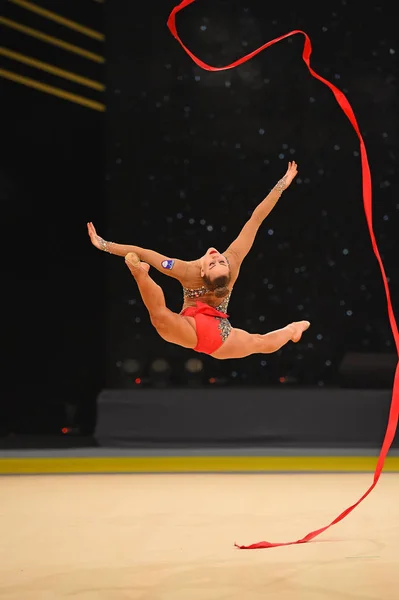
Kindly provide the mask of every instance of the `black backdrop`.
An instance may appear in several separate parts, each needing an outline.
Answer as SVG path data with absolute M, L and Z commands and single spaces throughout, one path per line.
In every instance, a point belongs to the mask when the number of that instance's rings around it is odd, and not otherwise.
M 83 431 L 92 431 L 96 395 L 105 383 L 103 362 L 104 346 L 104 288 L 103 265 L 93 259 L 92 247 L 88 243 L 86 223 L 95 213 L 100 224 L 104 223 L 105 195 L 104 176 L 105 168 L 104 113 L 2 77 L 1 82 L 1 137 L 2 155 L 0 174 L 3 218 L 1 239 L 2 257 L 3 334 L 2 341 L 5 361 L 2 366 L 0 428 L 7 433 L 52 433 L 79 420 Z M 2 47 L 104 84 L 104 66 L 9 27 L 2 27 Z M 3 2 L 1 15 L 7 19 L 100 55 L 104 54 L 104 44 L 8 2 Z M 17 61 L 2 56 L 2 68 L 10 72 L 100 103 L 104 101 L 104 93 Z M 40 1 L 40 6 L 103 33 L 103 6 L 94 2 L 53 2 Z
M 307 317 L 313 325 L 300 344 L 288 346 L 275 355 L 220 362 L 204 357 L 203 382 L 212 378 L 236 385 L 277 383 L 282 376 L 300 384 L 330 385 L 338 382 L 338 366 L 346 352 L 394 352 L 381 277 L 371 246 L 362 205 L 359 147 L 356 135 L 328 89 L 310 76 L 301 58 L 304 37 L 298 35 L 277 44 L 235 70 L 212 74 L 197 68 L 169 33 L 165 23 L 172 5 L 139 5 L 118 0 L 107 4 L 108 90 L 107 172 L 108 214 L 104 236 L 112 240 L 153 248 L 168 255 L 191 259 L 199 256 L 211 244 L 223 250 L 235 236 L 252 210 L 284 172 L 289 159 L 297 160 L 300 174 L 263 226 L 242 270 L 229 307 L 232 324 L 250 331 L 264 332 Z M 196 55 L 213 66 L 227 64 L 265 42 L 296 28 L 306 30 L 313 43 L 312 65 L 318 73 L 334 82 L 347 96 L 354 109 L 367 146 L 374 184 L 374 227 L 391 284 L 394 304 L 398 304 L 397 234 L 399 207 L 397 200 L 397 57 L 394 27 L 387 2 L 372 3 L 366 12 L 361 2 L 277 3 L 198 0 L 176 17 L 181 38 Z M 109 387 L 125 387 L 140 374 L 143 382 L 154 358 L 165 358 L 172 366 L 171 383 L 185 384 L 184 361 L 194 354 L 169 345 L 156 336 L 131 276 L 120 258 L 108 257 L 107 262 L 110 293 L 107 356 Z M 154 272 L 154 278 L 164 287 L 169 307 L 178 312 L 182 306 L 180 285 Z M 124 373 L 126 359 L 140 360 L 142 372 Z
M 2 206 L 3 362 L 0 424 L 2 433 L 57 433 L 62 425 L 79 423 L 80 431 L 91 431 L 95 418 L 95 397 L 102 388 L 131 386 L 135 377 L 122 370 L 125 359 L 139 359 L 144 379 L 154 358 L 165 357 L 172 366 L 172 383 L 187 384 L 184 362 L 194 354 L 166 344 L 155 335 L 123 260 L 102 254 L 90 247 L 84 225 L 91 219 L 106 238 L 147 246 L 184 258 L 197 257 L 208 245 L 227 246 L 255 206 L 282 175 L 291 157 L 299 163 L 299 177 L 265 223 L 243 268 L 230 305 L 231 321 L 237 326 L 262 333 L 297 318 L 309 318 L 313 325 L 301 344 L 288 346 L 276 355 L 221 362 L 204 358 L 203 383 L 213 377 L 234 385 L 267 385 L 287 375 L 300 384 L 335 385 L 339 363 L 346 352 L 353 350 L 380 352 L 394 351 L 378 265 L 372 253 L 363 213 L 357 138 L 328 90 L 310 77 L 301 59 L 303 38 L 298 35 L 271 48 L 237 70 L 216 74 L 206 73 L 195 66 L 168 32 L 165 22 L 174 3 L 141 4 L 116 0 L 103 4 L 90 1 L 40 0 L 40 5 L 107 35 L 105 42 L 92 39 L 4 1 L 1 15 L 106 57 L 105 65 L 62 50 L 8 27 L 2 27 L 2 46 L 107 85 L 102 93 L 2 56 L 2 68 L 107 105 L 105 113 L 0 77 L 2 154 L 0 173 Z M 178 17 L 179 32 L 192 50 L 210 64 L 226 64 L 271 38 L 302 27 L 313 39 L 313 67 L 340 87 L 352 103 L 368 148 L 374 186 L 374 228 L 390 280 L 394 306 L 398 306 L 398 218 L 397 53 L 395 25 L 388 2 L 379 2 L 365 10 L 361 2 L 281 3 L 199 0 Z M 181 310 L 181 291 L 174 281 L 154 275 L 164 287 L 170 308 Z

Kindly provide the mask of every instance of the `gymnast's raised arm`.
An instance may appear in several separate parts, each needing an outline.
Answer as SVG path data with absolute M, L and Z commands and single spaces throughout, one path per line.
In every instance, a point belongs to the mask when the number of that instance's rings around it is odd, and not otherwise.
M 98 249 L 117 256 L 125 257 L 128 253 L 133 252 L 137 254 L 140 260 L 149 264 L 161 272 L 180 281 L 184 279 L 188 266 L 188 262 L 182 260 L 170 258 L 150 249 L 146 249 L 132 245 L 127 245 L 106 241 L 98 235 L 92 222 L 87 223 L 89 237 L 93 245 Z
M 262 202 L 254 210 L 250 218 L 245 224 L 238 236 L 230 245 L 224 253 L 233 264 L 232 266 L 234 270 L 239 269 L 242 262 L 248 253 L 252 246 L 259 228 L 262 223 L 272 210 L 276 204 L 284 190 L 287 189 L 297 174 L 297 165 L 295 161 L 289 162 L 287 171 L 283 178 L 278 181 L 278 182 Z

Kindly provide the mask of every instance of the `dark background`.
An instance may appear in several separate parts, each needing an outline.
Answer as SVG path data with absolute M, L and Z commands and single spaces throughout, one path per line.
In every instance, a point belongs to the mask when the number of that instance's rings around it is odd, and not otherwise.
M 242 269 L 229 308 L 233 325 L 254 332 L 265 332 L 306 317 L 313 324 L 299 345 L 288 345 L 275 355 L 251 357 L 243 360 L 219 361 L 200 356 L 205 366 L 203 381 L 215 378 L 243 386 L 275 383 L 287 376 L 301 384 L 327 385 L 337 383 L 339 365 L 346 351 L 394 352 L 381 276 L 372 251 L 362 205 L 359 145 L 356 135 L 328 88 L 311 77 L 301 58 L 304 36 L 298 35 L 273 46 L 235 70 L 212 74 L 197 67 L 173 39 L 164 23 L 171 6 L 156 10 L 152 4 L 138 7 L 117 2 L 107 4 L 106 17 L 108 32 L 108 199 L 107 239 L 153 248 L 169 256 L 191 259 L 199 257 L 211 244 L 223 251 L 233 239 L 251 212 L 284 173 L 289 159 L 297 160 L 300 175 L 262 226 L 255 244 Z M 228 64 L 273 38 L 297 28 L 305 29 L 314 44 L 313 68 L 343 90 L 354 108 L 368 149 L 374 185 L 374 219 L 376 235 L 391 283 L 394 304 L 398 302 L 397 238 L 398 214 L 396 170 L 398 149 L 396 43 L 388 9 L 381 3 L 359 13 L 361 3 L 300 3 L 228 2 L 199 0 L 177 16 L 177 27 L 182 39 L 199 58 L 215 66 Z M 131 276 L 120 258 L 108 258 L 111 297 L 108 352 L 111 384 L 118 388 L 127 384 L 120 366 L 126 358 L 140 359 L 145 370 L 155 357 L 165 357 L 172 365 L 172 383 L 182 383 L 187 376 L 183 368 L 188 352 L 163 342 L 152 328 Z M 169 307 L 179 312 L 183 298 L 180 285 L 154 272 L 154 277 L 164 287 Z
M 170 366 L 170 384 L 187 386 L 186 359 L 193 357 L 203 360 L 202 384 L 273 385 L 284 379 L 303 386 L 331 386 L 339 384 L 339 365 L 347 351 L 395 353 L 381 276 L 371 245 L 363 212 L 358 138 L 328 89 L 310 76 L 301 58 L 304 37 L 298 35 L 276 44 L 236 70 L 210 74 L 196 67 L 170 34 L 165 24 L 173 3 L 141 4 L 116 0 L 103 4 L 90 0 L 41 0 L 39 4 L 105 34 L 105 43 L 92 40 L 6 2 L 1 6 L 4 16 L 62 38 L 106 57 L 105 66 L 60 50 L 4 27 L 2 45 L 104 83 L 106 92 L 96 92 L 1 57 L 2 67 L 107 104 L 103 113 L 1 78 L 2 124 L 1 196 L 5 215 L 3 229 L 4 368 L 1 423 L 4 433 L 54 432 L 67 425 L 89 433 L 95 422 L 95 398 L 102 389 L 150 384 L 153 360 L 164 357 Z M 388 2 L 373 3 L 366 10 L 361 2 L 282 3 L 200 0 L 177 16 L 177 26 L 182 39 L 197 56 L 215 66 L 227 64 L 269 40 L 296 28 L 306 30 L 313 44 L 312 67 L 338 86 L 351 102 L 366 143 L 373 177 L 374 229 L 388 275 L 394 308 L 399 302 L 398 221 L 397 49 L 395 23 Z M 260 334 L 306 317 L 313 325 L 300 344 L 287 346 L 274 355 L 250 357 L 239 361 L 216 361 L 167 344 L 155 334 L 123 259 L 102 254 L 91 246 L 85 228 L 90 219 L 105 239 L 153 248 L 171 256 L 195 259 L 211 245 L 225 250 L 254 208 L 280 178 L 292 158 L 299 164 L 299 175 L 260 230 L 256 243 L 244 264 L 229 307 L 232 325 Z M 169 308 L 180 311 L 183 298 L 179 284 L 154 272 L 154 277 L 164 288 Z M 139 372 L 126 372 L 130 358 L 139 361 Z
M 78 421 L 83 431 L 90 431 L 93 426 L 96 393 L 105 385 L 104 369 L 105 289 L 103 264 L 93 259 L 92 247 L 88 243 L 86 224 L 95 211 L 99 226 L 105 223 L 105 114 L 0 77 L 2 110 L 1 131 L 2 157 L 0 171 L 3 215 L 2 224 L 2 261 L 3 329 L 6 333 L 2 340 L 5 360 L 2 371 L 2 394 L 1 409 L 6 413 L 0 420 L 4 433 L 52 433 Z M 104 66 L 9 28 L 2 27 L 1 40 L 2 46 L 104 84 L 105 75 Z M 3 2 L 1 16 L 104 56 L 104 44 L 25 10 L 9 2 Z M 37 4 L 100 32 L 104 31 L 103 5 L 92 1 L 49 1 Z M 34 68 L 0 56 L 2 68 L 99 102 L 104 102 L 104 94 Z

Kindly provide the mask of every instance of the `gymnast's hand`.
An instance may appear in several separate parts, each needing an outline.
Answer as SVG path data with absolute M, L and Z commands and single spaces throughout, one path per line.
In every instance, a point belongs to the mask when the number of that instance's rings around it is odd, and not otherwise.
M 92 243 L 97 249 L 102 250 L 104 249 L 104 245 L 105 243 L 103 239 L 99 236 L 98 235 L 94 226 L 92 222 L 88 222 L 90 223 L 87 223 L 88 232 L 90 239 Z
M 288 163 L 288 168 L 285 175 L 284 176 L 281 181 L 284 185 L 284 189 L 287 189 L 293 180 L 296 176 L 298 172 L 297 165 L 295 161 L 293 161 Z

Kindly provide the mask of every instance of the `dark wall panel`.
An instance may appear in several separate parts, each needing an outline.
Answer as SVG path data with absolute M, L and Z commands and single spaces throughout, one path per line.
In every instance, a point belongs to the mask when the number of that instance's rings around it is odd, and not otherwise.
M 164 445 L 225 446 L 238 444 L 243 445 L 272 447 L 363 448 L 377 448 L 381 445 L 387 424 L 391 392 L 384 390 L 341 390 L 337 389 L 321 390 L 308 388 L 286 389 L 270 388 L 187 390 L 176 389 L 154 390 L 104 390 L 98 399 L 98 418 L 95 435 L 98 444 L 107 447 L 131 447 L 143 445 Z
M 2 429 L 19 433 L 58 432 L 65 421 L 65 403 L 71 404 L 81 423 L 93 423 L 95 396 L 103 385 L 104 293 L 103 265 L 92 251 L 86 232 L 86 221 L 95 219 L 104 223 L 104 130 L 105 108 L 103 91 L 66 77 L 71 74 L 104 85 L 104 65 L 28 34 L 29 29 L 92 53 L 104 55 L 104 43 L 9 2 L 3 2 L 1 15 L 7 22 L 2 28 L 1 119 L 2 159 L 0 165 L 0 193 L 2 202 L 3 294 L 4 300 L 2 338 L 7 358 L 2 370 L 1 390 Z M 85 19 L 79 10 L 74 15 L 70 3 L 63 1 L 41 6 L 90 28 L 104 30 L 101 4 L 86 2 Z M 17 31 L 13 23 L 24 29 Z M 49 66 L 58 72 L 49 72 Z

